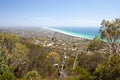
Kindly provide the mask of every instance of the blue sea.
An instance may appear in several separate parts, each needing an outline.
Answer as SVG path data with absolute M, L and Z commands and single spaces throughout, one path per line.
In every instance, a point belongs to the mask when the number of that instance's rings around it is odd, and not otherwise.
M 100 27 L 50 27 L 46 28 L 48 29 L 62 33 L 67 34 L 73 36 L 80 37 L 92 40 L 94 37 L 95 39 L 95 37 L 100 35 L 100 30 L 99 32 Z

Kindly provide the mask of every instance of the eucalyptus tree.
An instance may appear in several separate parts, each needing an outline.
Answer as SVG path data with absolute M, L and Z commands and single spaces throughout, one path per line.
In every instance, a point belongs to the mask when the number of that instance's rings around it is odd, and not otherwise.
M 109 43 L 108 47 L 110 52 L 110 54 L 114 52 L 117 53 L 119 53 L 119 49 L 120 37 L 120 18 L 116 18 L 116 19 L 112 21 L 104 20 L 103 20 L 101 24 L 102 26 L 100 29 L 101 34 L 101 38 L 105 41 Z
M 8 33 L 0 33 L 0 38 L 1 46 L 5 49 L 6 49 L 8 54 L 10 54 L 11 53 L 14 46 L 14 42 L 15 43 L 19 41 L 19 36 L 15 34 L 10 33 L 6 34 Z
M 66 53 L 64 53 L 62 62 L 60 66 L 58 65 L 60 64 L 54 64 L 54 66 L 56 66 L 58 70 L 59 77 L 62 78 L 66 78 L 67 76 L 66 72 L 65 71 L 66 60 L 67 56 L 66 58 Z
M 17 42 L 16 44 L 15 42 L 13 49 L 12 48 L 12 53 L 9 57 L 9 59 L 8 64 L 10 69 L 13 70 L 13 71 L 17 77 L 25 76 L 23 75 L 26 74 L 28 69 L 27 70 L 28 66 L 28 60 L 29 62 L 28 57 L 29 56 L 27 56 L 29 52 L 29 50 L 25 45 L 20 43 L 21 42 Z

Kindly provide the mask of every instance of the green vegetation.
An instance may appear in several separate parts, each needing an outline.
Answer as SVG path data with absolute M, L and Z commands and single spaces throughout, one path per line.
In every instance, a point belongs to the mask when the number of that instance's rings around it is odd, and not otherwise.
M 92 42 L 88 45 L 88 49 L 91 51 L 93 51 L 97 50 L 102 49 L 104 45 L 102 41 L 97 37 L 96 37 L 92 40 L 94 41 L 90 41 Z
M 15 80 L 15 77 L 13 73 L 9 71 L 5 71 L 0 77 L 0 80 Z
M 120 37 L 120 19 L 116 19 L 112 22 L 105 20 L 102 21 L 102 27 L 100 28 L 101 32 L 101 37 L 96 37 L 91 41 L 79 42 L 79 44 L 74 41 L 70 40 L 61 40 L 63 39 L 57 40 L 57 37 L 54 41 L 52 37 L 52 40 L 45 38 L 29 38 L 21 37 L 16 34 L 8 33 L 0 33 L 0 80 L 59 80 L 109 80 L 120 80 L 120 43 L 119 45 Z
M 101 24 L 102 26 L 100 30 L 101 32 L 101 37 L 102 39 L 107 41 L 108 43 L 109 41 L 108 48 L 110 52 L 110 54 L 114 52 L 117 53 L 119 53 L 119 45 L 117 45 L 119 41 L 120 43 L 120 19 L 118 18 L 115 19 L 115 20 L 111 22 L 107 20 L 103 20 Z

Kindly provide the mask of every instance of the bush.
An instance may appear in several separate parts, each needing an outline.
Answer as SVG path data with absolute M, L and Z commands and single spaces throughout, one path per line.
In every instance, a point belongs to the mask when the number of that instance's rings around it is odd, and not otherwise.
M 15 77 L 13 73 L 9 71 L 5 71 L 7 72 L 4 72 L 1 76 L 0 80 L 15 80 Z
M 93 80 L 95 78 L 91 75 L 90 74 L 86 69 L 79 66 L 78 66 L 74 69 L 73 73 L 74 71 L 75 77 L 76 79 L 79 80 Z
M 102 49 L 104 45 L 102 41 L 97 37 L 96 37 L 89 43 L 88 48 L 88 50 L 93 51 L 97 50 Z
M 78 56 L 78 65 L 83 67 L 92 73 L 96 70 L 95 69 L 99 63 L 101 63 L 105 60 L 101 55 L 100 53 L 95 52 L 90 54 L 89 55 L 84 53 L 83 53 Z
M 41 80 L 41 78 L 39 74 L 36 70 L 31 70 L 33 71 L 28 72 L 26 76 L 26 80 Z
M 114 55 L 110 57 L 108 61 L 105 61 L 105 62 L 98 65 L 95 71 L 96 79 L 97 80 L 119 80 L 120 78 L 120 59 L 119 55 Z

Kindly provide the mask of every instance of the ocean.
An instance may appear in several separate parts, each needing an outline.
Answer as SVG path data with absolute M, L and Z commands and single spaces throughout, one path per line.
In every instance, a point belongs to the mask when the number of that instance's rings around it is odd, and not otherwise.
M 100 30 L 99 32 L 100 27 L 48 27 L 47 29 L 55 31 L 66 34 L 73 36 L 79 37 L 92 40 L 97 36 L 100 36 Z

